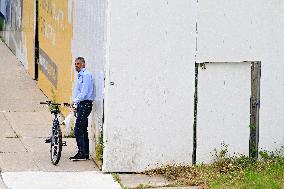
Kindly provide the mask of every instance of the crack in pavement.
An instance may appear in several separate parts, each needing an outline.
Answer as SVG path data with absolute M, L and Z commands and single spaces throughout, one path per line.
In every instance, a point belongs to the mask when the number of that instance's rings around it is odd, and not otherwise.
M 6 114 L 8 113 L 4 113 L 4 117 L 8 123 L 10 127 L 13 131 L 15 135 L 15 139 L 18 139 L 24 148 L 26 152 L 30 152 L 28 150 L 21 139 L 20 135 L 18 134 L 17 133 L 13 127 L 11 122 L 13 122 L 9 120 L 12 118 L 9 119 L 8 117 L 10 116 Z

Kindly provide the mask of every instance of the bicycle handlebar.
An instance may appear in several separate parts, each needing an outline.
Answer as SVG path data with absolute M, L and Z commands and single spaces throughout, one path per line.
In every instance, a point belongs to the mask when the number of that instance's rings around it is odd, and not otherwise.
M 60 105 L 67 106 L 71 106 L 71 104 L 69 103 L 64 103 L 60 104 L 58 103 L 54 103 L 50 101 L 45 101 L 47 102 L 40 102 L 40 104 L 45 104 L 49 105 L 62 106 Z

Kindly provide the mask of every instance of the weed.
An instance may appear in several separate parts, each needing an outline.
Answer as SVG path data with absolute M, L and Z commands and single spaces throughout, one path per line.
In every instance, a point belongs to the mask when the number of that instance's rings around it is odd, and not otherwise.
M 201 69 L 205 70 L 206 68 L 206 67 L 205 63 L 200 63 L 200 65 Z
M 71 130 L 69 134 L 67 135 L 68 134 L 64 134 L 64 138 L 75 138 L 75 135 L 74 130 L 72 127 Z
M 112 176 L 115 181 L 119 183 L 121 182 L 121 180 L 119 176 L 120 175 L 116 173 L 112 173 Z
M 96 142 L 96 161 L 98 165 L 99 163 L 99 167 L 102 164 L 103 160 L 103 152 L 104 146 L 103 137 L 103 133 L 101 129 L 100 130 L 98 136 L 98 140 Z
M 249 128 L 256 129 L 256 124 L 251 124 L 250 123 Z
M 121 183 L 121 178 L 120 178 L 118 173 L 112 173 L 112 176 L 115 181 L 119 183 L 122 189 L 129 189 Z
M 51 101 L 52 103 L 56 103 L 56 95 L 53 89 L 51 89 L 52 98 Z M 58 106 L 56 105 L 49 105 L 49 109 L 50 111 L 55 110 L 59 109 L 58 108 Z
M 5 19 L 2 17 L 0 17 L 0 31 L 3 31 L 5 26 Z
M 134 189 L 145 189 L 151 187 L 149 186 L 144 184 L 140 184 Z

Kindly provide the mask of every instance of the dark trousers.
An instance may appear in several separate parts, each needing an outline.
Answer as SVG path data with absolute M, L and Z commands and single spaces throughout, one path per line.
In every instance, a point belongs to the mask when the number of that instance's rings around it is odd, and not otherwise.
M 92 110 L 92 101 L 81 101 L 77 106 L 77 117 L 74 130 L 75 135 L 78 148 L 78 152 L 87 155 L 89 155 L 89 146 L 88 129 L 87 131 L 88 125 L 88 117 L 90 114 Z

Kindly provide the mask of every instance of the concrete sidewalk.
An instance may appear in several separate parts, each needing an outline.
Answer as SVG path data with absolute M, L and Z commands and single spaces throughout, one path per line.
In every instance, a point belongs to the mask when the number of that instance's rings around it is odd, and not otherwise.
M 2 172 L 21 171 L 96 171 L 98 170 L 93 161 L 88 161 L 77 163 L 71 162 L 68 158 L 76 153 L 76 148 L 75 139 L 66 139 L 68 147 L 63 147 L 63 152 L 61 160 L 58 166 L 54 166 L 50 163 L 49 150 L 49 144 L 45 144 L 44 141 L 50 134 L 52 119 L 47 107 L 38 103 L 47 99 L 37 86 L 36 81 L 32 80 L 24 68 L 3 42 L 0 42 L 0 57 L 2 57 L 0 61 L 0 81 L 0 140 L 1 144 L 0 149 L 0 166 Z
M 75 162 L 70 161 L 68 158 L 76 153 L 76 143 L 74 138 L 65 139 L 67 142 L 67 146 L 63 147 L 62 156 L 58 166 L 52 165 L 50 161 L 50 153 L 49 155 L 50 144 L 45 144 L 44 141 L 50 134 L 52 117 L 49 112 L 47 107 L 39 104 L 40 101 L 48 100 L 39 89 L 37 86 L 36 81 L 32 80 L 24 68 L 3 42 L 0 42 L 0 81 L 0 144 L 0 162 L 1 176 L 5 176 L 9 172 L 10 174 L 20 172 L 74 172 L 99 171 L 95 164 L 92 160 L 87 161 Z M 3 184 L 0 176 L 0 186 Z M 9 180 L 8 176 L 4 177 Z
M 24 189 L 40 189 L 38 188 L 45 189 L 88 189 L 92 188 L 99 189 L 119 189 L 120 185 L 113 181 L 112 175 L 108 174 L 103 174 L 99 172 L 91 171 L 84 172 L 18 172 L 16 173 L 12 172 L 8 172 L 3 174 L 3 178 L 5 182 L 9 188 Z
M 74 162 L 70 161 L 68 158 L 76 153 L 77 149 L 75 139 L 73 138 L 63 139 L 67 141 L 67 146 L 63 148 L 61 159 L 57 166 L 51 165 L 49 152 L 50 144 L 45 144 L 44 141 L 50 134 L 52 119 L 47 107 L 39 104 L 39 102 L 47 100 L 36 84 L 36 81 L 32 80 L 21 63 L 15 57 L 4 43 L 0 41 L 0 81 L 0 157 L 0 188 L 10 188 L 14 189 L 27 188 L 46 188 L 50 189 L 57 188 L 76 188 L 81 184 L 82 188 L 108 188 L 113 189 L 120 188 L 119 184 L 113 180 L 111 174 L 105 174 L 99 171 L 93 160 Z M 162 177 L 150 177 L 145 175 L 127 174 L 120 174 L 121 184 L 127 188 L 134 188 L 143 185 L 159 187 L 170 183 Z M 68 179 L 67 183 L 64 182 Z

